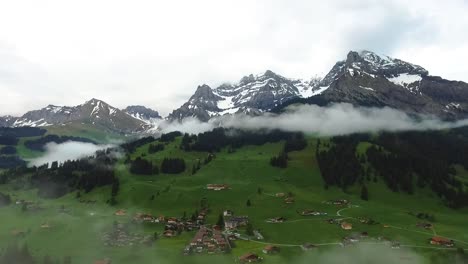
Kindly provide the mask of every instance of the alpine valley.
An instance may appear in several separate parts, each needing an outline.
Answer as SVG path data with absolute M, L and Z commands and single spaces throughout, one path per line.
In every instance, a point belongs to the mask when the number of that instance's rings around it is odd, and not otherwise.
M 92 99 L 76 106 L 49 105 L 17 117 L 0 116 L 0 264 L 43 264 L 224 263 L 307 263 L 468 264 L 468 122 L 468 84 L 431 75 L 420 66 L 369 51 L 351 51 L 344 60 L 338 61 L 325 76 L 303 80 L 285 77 L 268 70 L 261 74 L 242 77 L 238 82 L 212 87 L 206 84 L 199 85 L 187 101 L 166 116 L 145 106 L 133 105 L 120 109 L 98 99 Z M 337 105 L 348 111 L 361 108 L 372 121 L 361 122 L 357 118 L 339 118 L 328 129 L 337 133 L 324 134 L 285 127 L 292 122 L 311 125 L 312 120 L 291 118 L 290 110 L 299 108 L 336 109 Z M 221 122 L 226 119 L 253 119 L 249 128 L 228 126 Z M 278 126 L 273 129 L 260 128 L 261 117 Z M 357 130 L 341 132 L 338 127 L 344 124 L 352 124 Z M 381 121 L 374 112 L 392 114 L 392 119 Z M 203 126 L 205 130 L 187 133 L 192 124 Z M 323 115 L 320 127 L 337 115 Z M 380 124 L 384 129 L 359 129 Z

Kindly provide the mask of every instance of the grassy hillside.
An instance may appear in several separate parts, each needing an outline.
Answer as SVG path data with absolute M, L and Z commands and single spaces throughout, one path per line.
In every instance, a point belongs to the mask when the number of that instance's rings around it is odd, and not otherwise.
M 308 257 L 316 259 L 330 251 L 345 253 L 354 249 L 339 247 L 342 238 L 353 233 L 368 232 L 370 238 L 362 242 L 375 250 L 391 250 L 389 246 L 382 246 L 382 240 L 399 241 L 401 248 L 390 252 L 401 263 L 415 263 L 414 259 L 407 256 L 416 253 L 424 258 L 423 263 L 452 251 L 442 247 L 430 245 L 427 240 L 436 234 L 455 240 L 457 247 L 468 248 L 468 227 L 466 223 L 467 210 L 454 210 L 448 208 L 427 189 L 419 189 L 412 195 L 391 192 L 380 180 L 368 183 L 370 201 L 360 200 L 360 188 L 356 186 L 348 189 L 346 193 L 335 187 L 325 188 L 315 156 L 316 139 L 309 136 L 307 149 L 289 153 L 289 163 L 286 169 L 273 168 L 269 163 L 270 159 L 282 149 L 283 142 L 266 144 L 261 146 L 244 146 L 232 152 L 224 149 L 209 163 L 205 165 L 193 176 L 191 172 L 192 165 L 204 160 L 208 154 L 203 152 L 186 152 L 179 149 L 181 138 L 167 144 L 163 151 L 152 154 L 148 153 L 149 144 L 140 147 L 130 155 L 132 159 L 141 156 L 159 165 L 165 157 L 184 158 L 188 169 L 180 175 L 161 174 L 152 176 L 131 175 L 123 157 L 114 168 L 120 180 L 120 190 L 117 197 L 118 204 L 112 207 L 105 203 L 110 197 L 110 186 L 96 189 L 89 193 L 81 193 L 81 200 L 95 200 L 97 203 L 80 203 L 73 192 L 59 199 L 45 200 L 38 198 L 35 190 L 17 190 L 14 184 L 0 185 L 0 192 L 11 194 L 13 199 L 23 199 L 38 202 L 44 209 L 37 212 L 24 212 L 19 204 L 0 208 L 0 248 L 4 248 L 14 241 L 27 244 L 33 254 L 41 256 L 48 255 L 62 258 L 70 255 L 75 263 L 91 263 L 98 259 L 111 258 L 113 263 L 233 263 L 237 257 L 248 252 L 254 252 L 263 257 L 265 263 L 304 263 Z M 215 224 L 220 213 L 227 209 L 233 210 L 236 215 L 247 215 L 254 228 L 263 233 L 264 241 L 236 241 L 232 253 L 225 255 L 206 255 L 182 256 L 182 250 L 191 240 L 196 231 L 184 232 L 175 238 L 160 238 L 151 246 L 106 247 L 101 240 L 102 234 L 111 228 L 114 221 L 126 223 L 137 213 L 181 217 L 185 214 L 189 216 L 200 207 L 201 203 L 208 204 L 210 209 L 207 220 L 208 224 Z M 413 215 L 422 212 L 435 216 L 434 229 L 426 230 L 415 225 L 422 221 Z M 158 224 L 144 224 L 134 227 L 136 232 L 151 235 L 155 232 L 162 233 L 165 226 Z M 329 218 L 341 219 L 353 224 L 353 231 L 343 230 L 339 225 L 326 223 Z M 276 255 L 265 255 L 261 250 L 268 244 L 277 244 L 281 249 L 281 253 Z M 231 189 L 223 191 L 206 191 L 206 184 L 228 184 Z M 309 209 L 325 212 L 326 216 L 301 216 L 296 212 Z M 276 193 L 291 193 L 296 201 L 292 204 L 286 204 L 283 198 L 274 197 Z M 327 200 L 348 199 L 352 205 L 345 207 L 327 204 Z M 304 253 L 299 246 L 305 243 L 315 244 L 319 247 L 310 253 Z M 287 222 L 275 224 L 267 223 L 266 219 L 285 216 Z M 370 225 L 360 223 L 360 217 L 371 218 L 380 224 Z M 357 149 L 362 155 L 370 143 L 362 142 Z M 125 216 L 114 216 L 116 209 L 123 209 L 127 212 Z M 459 177 L 466 177 L 466 172 L 460 168 Z M 19 231 L 25 231 L 25 236 L 14 236 Z M 63 205 L 67 212 L 58 212 Z M 51 228 L 40 228 L 44 224 L 48 224 Z M 246 206 L 249 199 L 252 206 Z

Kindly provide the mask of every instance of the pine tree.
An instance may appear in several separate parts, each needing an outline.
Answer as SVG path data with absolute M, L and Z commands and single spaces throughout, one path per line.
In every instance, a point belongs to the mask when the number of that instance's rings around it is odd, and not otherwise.
M 368 201 L 369 197 L 368 196 L 368 190 L 366 186 L 367 185 L 363 185 L 361 189 L 361 196 L 360 196 L 362 200 Z
M 246 227 L 246 233 L 248 236 L 252 236 L 254 235 L 253 228 L 252 224 L 250 223 L 248 223 Z
M 251 206 L 251 202 L 249 198 L 246 203 L 246 206 L 249 207 Z
M 223 214 L 219 214 L 218 220 L 216 224 L 217 225 L 223 228 L 225 225 Z

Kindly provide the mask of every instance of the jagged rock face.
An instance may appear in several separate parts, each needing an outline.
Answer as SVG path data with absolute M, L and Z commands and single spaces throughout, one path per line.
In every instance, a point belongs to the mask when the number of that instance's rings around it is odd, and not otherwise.
M 25 126 L 30 126 L 35 127 L 40 126 L 63 125 L 70 123 L 84 123 L 94 125 L 116 132 L 126 133 L 145 130 L 147 125 L 142 121 L 132 117 L 117 108 L 113 107 L 102 101 L 96 99 L 92 99 L 84 103 L 84 104 L 73 107 L 50 105 L 41 109 L 28 112 L 21 117 L 16 119 L 14 123 L 9 126 L 16 126 L 14 127 Z
M 358 105 L 382 107 L 386 106 L 398 109 L 411 114 L 426 114 L 448 119 L 456 119 L 468 117 L 468 83 L 448 81 L 438 77 L 429 76 L 428 71 L 419 66 L 385 56 L 381 56 L 368 51 L 356 52 L 352 51 L 348 55 L 346 60 L 338 62 L 315 89 L 322 89 L 321 96 L 330 102 L 346 102 Z
M 17 119 L 16 117 L 10 116 L 0 116 L 0 127 L 9 127 L 13 125 L 13 124 Z
M 298 80 L 288 79 L 276 74 L 271 71 L 267 71 L 263 74 L 258 76 L 251 75 L 243 77 L 237 84 L 224 84 L 214 89 L 206 85 L 199 86 L 193 96 L 183 105 L 178 109 L 174 110 L 169 116 L 169 119 L 176 119 L 180 120 L 189 117 L 195 117 L 203 121 L 207 121 L 212 117 L 226 114 L 243 113 L 256 115 L 269 110 L 278 105 L 290 99 L 300 97 L 307 97 L 313 95 L 312 85 L 317 82 L 315 79 L 309 82 Z
M 135 118 L 145 122 L 150 122 L 153 120 L 157 120 L 162 119 L 162 118 L 158 112 L 152 109 L 148 108 L 144 106 L 136 105 L 132 106 L 130 106 L 126 107 L 123 111 L 129 115 Z

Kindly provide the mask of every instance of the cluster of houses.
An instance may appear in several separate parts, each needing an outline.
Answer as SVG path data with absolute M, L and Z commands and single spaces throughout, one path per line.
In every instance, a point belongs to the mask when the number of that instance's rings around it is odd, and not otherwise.
M 147 213 L 138 213 L 133 217 L 133 221 L 137 223 L 159 223 L 163 221 L 165 221 L 165 219 L 163 216 L 157 217 Z
M 201 228 L 201 226 L 205 224 L 205 221 L 208 211 L 205 209 L 200 211 L 196 217 L 196 219 L 192 219 L 184 220 L 178 218 L 172 217 L 166 219 L 164 216 L 158 218 L 159 223 L 165 223 L 165 230 L 163 236 L 167 238 L 175 237 L 183 231 L 190 231 L 195 230 Z
M 249 220 L 248 216 L 235 216 L 233 212 L 229 210 L 227 210 L 223 212 L 225 228 L 227 230 L 231 230 L 246 226 L 249 222 Z
M 110 231 L 104 234 L 102 238 L 104 245 L 108 246 L 117 247 L 137 245 L 151 245 L 154 241 L 154 236 L 138 234 L 131 234 L 128 229 L 126 225 L 119 223 L 115 223 Z
M 206 189 L 208 190 L 219 191 L 223 190 L 227 190 L 229 189 L 229 185 L 225 184 L 207 184 Z
M 204 226 L 202 226 L 195 235 L 190 243 L 184 250 L 184 254 L 187 255 L 194 253 L 201 253 L 205 252 L 209 254 L 221 253 L 225 253 L 231 251 L 231 246 L 228 238 L 224 235 L 219 227 L 208 228 Z

